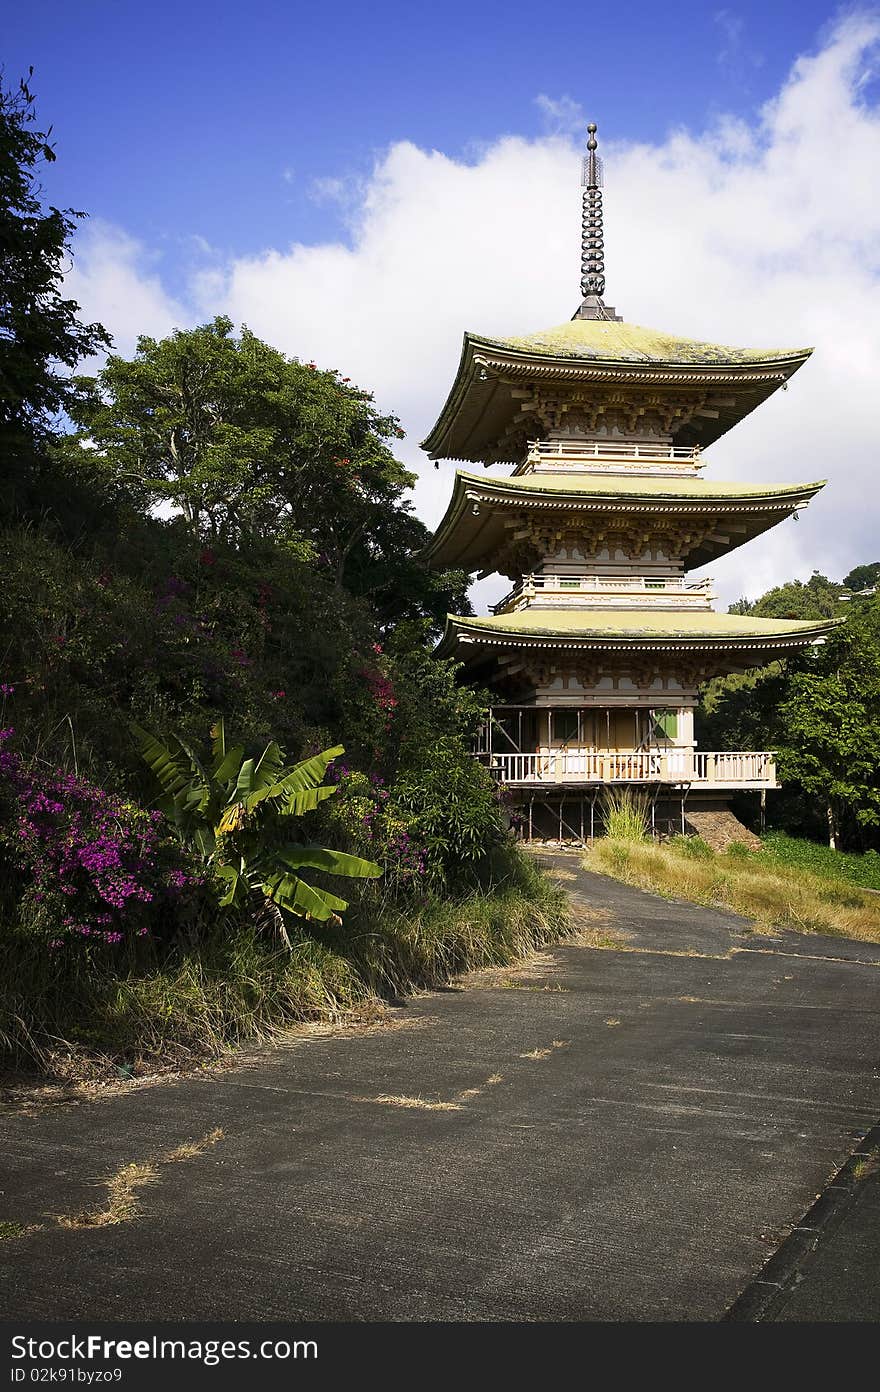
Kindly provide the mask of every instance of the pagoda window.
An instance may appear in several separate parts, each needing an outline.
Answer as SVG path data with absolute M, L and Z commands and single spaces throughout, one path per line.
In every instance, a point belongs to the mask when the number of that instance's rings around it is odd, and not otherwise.
M 579 713 L 576 709 L 570 710 L 562 710 L 552 711 L 552 738 L 554 742 L 567 743 L 579 739 Z
M 678 736 L 678 713 L 674 710 L 657 710 L 652 712 L 657 736 L 674 743 Z

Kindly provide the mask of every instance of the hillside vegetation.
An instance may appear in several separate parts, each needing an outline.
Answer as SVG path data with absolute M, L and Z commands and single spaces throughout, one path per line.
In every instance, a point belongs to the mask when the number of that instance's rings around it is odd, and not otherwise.
M 142 337 L 131 359 L 110 352 L 96 376 L 76 376 L 77 366 L 111 346 L 101 325 L 83 325 L 61 282 L 80 215 L 47 207 L 38 179 L 55 157 L 26 84 L 0 92 L 0 448 L 5 466 L 0 484 L 0 626 L 0 1056 L 64 1073 L 112 1064 L 129 1072 L 265 1038 L 296 1021 L 376 1009 L 376 999 L 439 983 L 470 966 L 504 962 L 565 931 L 562 897 L 527 863 L 510 840 L 497 787 L 466 751 L 484 702 L 430 654 L 446 610 L 468 611 L 463 573 L 432 575 L 418 560 L 428 536 L 407 498 L 413 478 L 394 455 L 400 423 L 339 369 L 287 356 L 223 317 L 160 340 Z

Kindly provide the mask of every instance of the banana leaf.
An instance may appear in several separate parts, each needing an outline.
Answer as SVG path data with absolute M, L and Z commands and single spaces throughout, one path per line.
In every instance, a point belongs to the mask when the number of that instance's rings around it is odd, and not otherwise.
M 359 878 L 373 878 L 381 876 L 383 872 L 380 866 L 373 862 L 360 857 L 315 845 L 300 845 L 296 844 L 283 847 L 275 851 L 275 858 L 290 868 L 296 870 L 303 868 L 314 868 L 333 874 Z

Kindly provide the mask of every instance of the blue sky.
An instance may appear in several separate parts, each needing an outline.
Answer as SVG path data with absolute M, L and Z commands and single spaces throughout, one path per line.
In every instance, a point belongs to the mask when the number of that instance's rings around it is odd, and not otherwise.
M 186 257 L 184 238 L 198 236 L 231 255 L 335 234 L 339 207 L 315 196 L 314 181 L 363 174 L 383 147 L 403 138 L 466 160 L 503 134 L 537 135 L 547 128 L 547 117 L 535 100 L 542 93 L 579 102 L 616 138 L 656 142 L 679 123 L 700 128 L 721 112 L 745 115 L 774 93 L 797 54 L 811 47 L 839 8 L 817 0 L 774 0 L 724 5 L 700 0 L 600 4 L 447 1 L 443 5 L 239 2 L 196 0 L 45 0 L 39 6 L 7 8 L 2 43 L 7 79 L 33 65 L 40 113 L 54 125 L 60 158 L 52 176 L 51 195 L 168 249 L 167 279 L 176 282 L 175 256 Z
M 224 312 L 290 355 L 340 369 L 399 415 L 407 434 L 400 455 L 418 476 L 414 504 L 427 523 L 436 523 L 450 494 L 452 465 L 433 470 L 418 447 L 440 410 L 455 372 L 464 328 L 490 335 L 528 333 L 567 320 L 579 299 L 580 160 L 586 119 L 597 119 L 604 156 L 608 298 L 628 320 L 696 338 L 756 347 L 815 345 L 815 356 L 791 384 L 712 448 L 709 475 L 745 481 L 831 480 L 805 515 L 719 562 L 715 576 L 724 603 L 817 567 L 836 577 L 877 554 L 875 401 L 880 374 L 880 84 L 880 0 L 843 8 L 815 0 L 581 4 L 446 3 L 441 6 L 233 4 L 200 0 L 48 0 L 4 17 L 3 58 L 8 83 L 33 64 L 40 120 L 53 123 L 58 159 L 44 179 L 52 202 L 88 211 L 67 283 L 87 318 L 104 322 L 125 354 L 141 332 L 158 336 Z

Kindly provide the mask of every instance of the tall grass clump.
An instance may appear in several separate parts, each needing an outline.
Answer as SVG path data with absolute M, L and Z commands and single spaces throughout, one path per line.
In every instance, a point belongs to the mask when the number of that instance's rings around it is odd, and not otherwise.
M 763 853 L 753 854 L 739 848 L 724 854 L 702 851 L 694 855 L 677 843 L 640 844 L 607 838 L 596 843 L 586 856 L 587 867 L 664 896 L 731 910 L 767 927 L 790 927 L 806 932 L 823 933 L 880 943 L 880 897 L 853 884 L 830 880 L 800 868 L 767 861 Z
M 643 842 L 648 838 L 649 818 L 649 801 L 646 793 L 628 788 L 611 788 L 604 790 L 602 800 L 602 813 L 606 836 L 618 841 L 635 842 Z
M 211 917 L 168 940 L 153 935 L 106 951 L 59 949 L 47 953 L 44 941 L 22 920 L 0 923 L 0 1062 L 35 1065 L 53 1076 L 84 1077 L 114 1065 L 141 1071 L 189 1065 L 244 1045 L 266 1043 L 301 1022 L 380 1016 L 383 1000 L 442 985 L 466 970 L 513 962 L 568 932 L 565 896 L 517 849 L 509 844 L 497 850 L 488 887 L 451 894 L 429 892 L 404 898 L 378 882 L 364 883 L 343 924 L 310 924 L 292 937 L 289 947 L 238 911 Z

